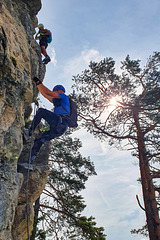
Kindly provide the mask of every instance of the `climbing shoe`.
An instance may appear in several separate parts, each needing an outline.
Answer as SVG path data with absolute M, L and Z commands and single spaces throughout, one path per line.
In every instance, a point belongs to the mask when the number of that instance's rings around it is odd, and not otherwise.
M 29 130 L 29 129 L 24 128 L 23 133 L 23 135 L 26 141 L 28 141 L 30 139 L 31 135 L 30 131 Z
M 33 167 L 32 164 L 26 163 L 27 162 L 23 163 L 18 163 L 18 165 L 24 167 L 25 169 L 29 169 L 29 170 L 33 171 Z
M 47 55 L 43 61 L 44 64 L 48 64 L 51 60 L 49 56 Z

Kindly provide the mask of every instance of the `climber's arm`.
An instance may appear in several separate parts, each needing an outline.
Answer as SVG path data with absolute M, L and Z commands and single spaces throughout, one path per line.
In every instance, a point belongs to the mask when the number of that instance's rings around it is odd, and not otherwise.
M 44 29 L 45 32 L 44 35 L 50 35 L 50 31 L 48 29 Z
M 39 31 L 35 36 L 35 40 L 38 40 L 39 38 L 38 34 L 39 36 Z
M 51 102 L 53 102 L 53 98 L 59 98 L 58 92 L 57 94 L 54 90 L 54 92 L 50 90 L 46 87 L 43 85 L 43 83 L 42 83 L 38 85 L 37 86 L 37 87 L 41 94 L 47 99 Z

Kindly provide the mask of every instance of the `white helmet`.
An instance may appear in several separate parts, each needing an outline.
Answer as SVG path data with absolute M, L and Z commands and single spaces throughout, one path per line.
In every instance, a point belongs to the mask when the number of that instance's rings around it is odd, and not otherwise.
M 38 26 L 38 28 L 40 28 L 44 27 L 44 26 L 41 22 Z

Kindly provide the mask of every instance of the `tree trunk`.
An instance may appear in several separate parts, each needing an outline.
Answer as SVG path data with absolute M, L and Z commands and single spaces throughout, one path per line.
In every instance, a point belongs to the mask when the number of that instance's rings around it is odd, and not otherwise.
M 40 197 L 35 201 L 34 212 L 35 213 L 34 220 L 33 229 L 32 234 L 30 240 L 35 240 L 37 228 L 38 221 L 38 217 L 40 202 Z
M 144 138 L 138 117 L 138 113 L 136 109 L 133 109 L 133 116 L 135 123 L 137 131 L 138 147 L 139 159 L 139 163 L 141 178 L 142 187 L 145 210 L 150 240 L 160 240 L 160 221 L 158 212 L 157 203 L 155 197 L 155 190 L 153 184 L 151 175 L 149 167 L 148 159 L 145 145 Z

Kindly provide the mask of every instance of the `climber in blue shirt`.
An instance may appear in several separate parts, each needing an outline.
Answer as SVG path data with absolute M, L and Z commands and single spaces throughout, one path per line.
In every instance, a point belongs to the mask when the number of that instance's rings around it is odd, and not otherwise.
M 57 85 L 53 88 L 53 92 L 46 87 L 44 85 L 39 79 L 35 77 L 33 80 L 35 82 L 38 89 L 43 96 L 47 99 L 54 104 L 54 112 L 52 112 L 48 110 L 43 108 L 39 108 L 32 122 L 30 129 L 24 129 L 24 137 L 27 141 L 32 134 L 37 126 L 41 121 L 41 119 L 44 119 L 48 123 L 50 127 L 49 131 L 45 131 L 39 136 L 35 139 L 34 144 L 31 151 L 31 156 L 30 163 L 29 165 L 25 163 L 19 164 L 22 166 L 31 170 L 33 170 L 32 167 L 33 160 L 35 159 L 40 149 L 40 148 L 45 142 L 60 136 L 64 134 L 68 127 L 68 124 L 70 120 L 70 106 L 68 97 L 65 94 L 65 88 L 61 85 Z

